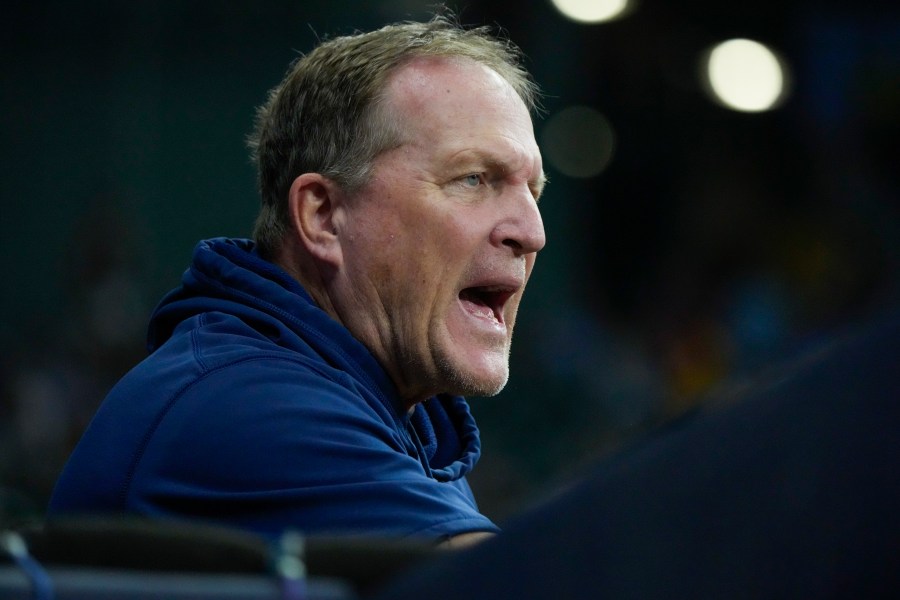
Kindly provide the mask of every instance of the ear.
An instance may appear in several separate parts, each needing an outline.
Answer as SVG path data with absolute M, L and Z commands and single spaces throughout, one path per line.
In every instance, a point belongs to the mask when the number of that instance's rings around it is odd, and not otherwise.
M 295 238 L 311 256 L 334 267 L 340 266 L 342 259 L 341 249 L 334 221 L 334 214 L 340 203 L 339 190 L 333 181 L 317 173 L 306 173 L 297 177 L 292 184 L 288 196 L 289 216 Z

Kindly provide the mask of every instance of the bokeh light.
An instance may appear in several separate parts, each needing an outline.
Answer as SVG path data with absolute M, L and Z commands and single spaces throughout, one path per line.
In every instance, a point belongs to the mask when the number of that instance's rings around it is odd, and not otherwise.
M 572 20 L 583 23 L 597 23 L 609 21 L 624 16 L 629 11 L 633 4 L 631 0 L 552 0 L 552 4 L 566 17 Z
M 542 134 L 543 153 L 549 164 L 565 175 L 575 178 L 589 178 L 598 175 L 605 170 L 612 159 L 615 147 L 615 133 L 610 123 L 598 110 L 585 106 L 570 106 L 552 116 L 545 125 Z
M 786 66 L 773 50 L 761 43 L 747 39 L 733 39 L 718 44 L 704 54 L 702 61 L 704 80 L 707 91 L 715 101 L 730 109 L 745 112 L 761 112 L 777 107 L 785 97 L 787 85 Z

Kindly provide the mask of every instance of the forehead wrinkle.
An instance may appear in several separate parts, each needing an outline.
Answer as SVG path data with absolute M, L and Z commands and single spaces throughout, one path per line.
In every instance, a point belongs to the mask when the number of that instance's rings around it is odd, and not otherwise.
M 475 168 L 494 168 L 505 174 L 523 172 L 536 198 L 544 185 L 545 177 L 542 171 L 540 153 L 534 140 L 533 125 L 526 107 L 521 103 L 521 114 L 513 118 L 501 97 L 520 105 L 521 99 L 507 82 L 490 68 L 471 60 L 450 60 L 444 57 L 420 57 L 403 65 L 391 74 L 384 98 L 387 106 L 402 123 L 398 150 L 406 153 L 415 152 L 421 159 L 429 155 L 446 169 L 461 168 L 470 163 Z M 491 98 L 478 113 L 471 113 L 472 90 L 485 90 L 485 99 Z
M 539 151 L 536 146 L 530 152 L 522 140 L 510 135 L 500 133 L 490 136 L 477 136 L 456 140 L 453 145 L 459 146 L 457 150 L 449 149 L 447 162 L 453 163 L 479 162 L 507 173 L 525 170 L 533 171 L 535 164 L 540 164 Z

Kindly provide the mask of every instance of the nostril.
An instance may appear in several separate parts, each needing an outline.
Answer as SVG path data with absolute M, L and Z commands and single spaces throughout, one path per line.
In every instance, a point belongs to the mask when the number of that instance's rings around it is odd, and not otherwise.
M 532 227 L 532 224 L 511 220 L 511 221 L 499 224 L 494 228 L 489 237 L 491 244 L 498 248 L 508 248 L 516 256 L 539 251 L 544 244 L 543 237 L 543 229 L 539 220 L 536 227 Z

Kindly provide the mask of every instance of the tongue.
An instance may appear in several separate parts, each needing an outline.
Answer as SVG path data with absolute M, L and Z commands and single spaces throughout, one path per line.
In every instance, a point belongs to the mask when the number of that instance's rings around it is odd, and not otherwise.
M 494 312 L 492 308 L 484 303 L 484 301 L 475 294 L 468 290 L 463 290 L 460 295 L 460 298 L 467 311 L 477 316 L 490 319 L 495 320 Z

